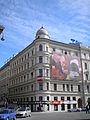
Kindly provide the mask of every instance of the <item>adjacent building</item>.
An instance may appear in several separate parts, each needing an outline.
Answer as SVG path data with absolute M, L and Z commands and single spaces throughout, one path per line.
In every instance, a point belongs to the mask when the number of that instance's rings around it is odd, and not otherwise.
M 31 111 L 37 111 L 41 110 L 46 111 L 66 111 L 71 108 L 76 107 L 80 107 L 90 101 L 90 72 L 90 48 L 84 47 L 81 46 L 76 44 L 70 43 L 68 44 L 55 41 L 50 39 L 49 35 L 45 28 L 41 27 L 37 32 L 36 35 L 35 40 L 28 46 L 9 61 L 9 77 L 7 77 L 8 85 L 8 92 L 9 90 L 8 97 L 8 102 L 11 103 L 16 103 L 20 105 L 28 105 L 31 107 Z M 2 67 L 0 70 L 0 76 L 1 76 L 2 71 Z M 5 81 L 0 77 L 0 81 Z M 6 68 L 4 64 L 4 69 Z

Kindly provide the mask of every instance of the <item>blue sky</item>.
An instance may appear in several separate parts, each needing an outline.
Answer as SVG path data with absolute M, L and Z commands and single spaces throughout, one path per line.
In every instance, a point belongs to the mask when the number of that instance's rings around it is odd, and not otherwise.
M 4 42 L 0 41 L 0 67 L 4 64 L 6 60 L 10 58 L 14 54 L 16 54 L 22 50 L 32 42 L 35 38 L 36 33 L 39 28 L 43 25 L 46 29 L 48 32 L 51 39 L 54 40 L 61 42 L 69 43 L 71 38 L 75 39 L 81 42 L 85 47 L 86 45 L 90 46 L 90 0 L 0 0 L 0 25 L 3 25 L 5 28 L 3 34 L 4 34 L 5 40 Z M 0 37 L 1 39 L 1 34 Z

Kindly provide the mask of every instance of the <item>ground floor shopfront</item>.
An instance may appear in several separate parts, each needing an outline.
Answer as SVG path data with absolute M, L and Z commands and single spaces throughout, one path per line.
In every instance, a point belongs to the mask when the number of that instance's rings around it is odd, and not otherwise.
M 46 112 L 51 111 L 49 112 L 56 111 L 67 111 L 69 109 L 78 107 L 78 105 L 77 101 L 34 101 L 30 102 L 26 102 L 18 103 L 18 105 L 24 106 L 22 105 L 29 106 L 30 107 L 32 112 L 39 112 L 46 111 L 44 112 L 48 111 Z

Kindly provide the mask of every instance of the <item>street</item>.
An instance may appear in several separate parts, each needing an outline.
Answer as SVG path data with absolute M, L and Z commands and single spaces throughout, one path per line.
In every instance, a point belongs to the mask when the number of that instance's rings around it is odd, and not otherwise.
M 32 116 L 31 117 L 23 118 L 19 118 L 16 120 L 22 120 L 20 119 L 25 120 L 90 120 L 90 113 L 88 114 L 87 114 L 84 112 L 42 112 L 40 113 L 32 113 Z

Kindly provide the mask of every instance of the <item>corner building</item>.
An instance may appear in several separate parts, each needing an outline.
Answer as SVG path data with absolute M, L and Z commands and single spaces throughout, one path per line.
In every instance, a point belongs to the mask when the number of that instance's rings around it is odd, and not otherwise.
M 37 31 L 36 35 L 35 40 L 28 46 L 9 61 L 10 65 L 10 75 L 8 87 L 9 91 L 9 94 L 8 99 L 9 103 L 13 103 L 15 102 L 19 105 L 28 105 L 31 107 L 31 111 L 37 111 L 41 110 L 46 111 L 66 111 L 71 108 L 77 107 L 81 107 L 82 106 L 83 96 L 85 91 L 82 92 L 83 87 L 82 82 L 82 77 L 83 79 L 82 72 L 81 59 L 81 55 L 80 46 L 75 44 L 67 44 L 51 40 L 48 33 L 45 29 L 45 28 L 42 27 Z M 89 96 L 90 94 L 89 92 L 87 96 Z

